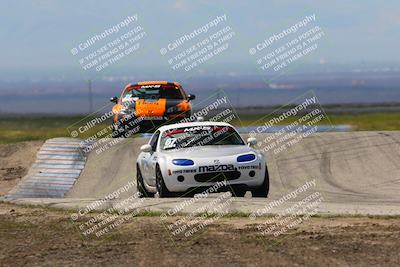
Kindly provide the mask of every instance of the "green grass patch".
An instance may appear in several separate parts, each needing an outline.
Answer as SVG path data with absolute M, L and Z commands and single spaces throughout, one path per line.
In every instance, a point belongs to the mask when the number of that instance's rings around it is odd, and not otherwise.
M 385 131 L 400 130 L 400 112 L 390 112 L 385 113 L 373 113 L 351 114 L 327 114 L 327 117 L 318 122 L 317 125 L 348 125 L 352 126 L 353 130 L 360 131 Z M 232 122 L 238 126 L 250 126 L 261 125 L 274 116 L 266 116 L 265 114 L 253 115 L 239 115 L 240 119 L 236 119 Z M 299 116 L 295 116 L 287 119 L 276 125 L 283 125 L 292 123 L 300 118 Z
M 70 137 L 69 129 L 75 124 L 85 118 L 84 116 L 63 116 L 59 117 L 36 117 L 0 118 L 0 144 L 36 140 L 46 140 L 50 138 L 61 137 Z M 110 122 L 98 125 L 78 136 L 80 138 L 87 138 L 95 134 L 111 124 L 111 120 Z M 89 119 L 85 119 L 86 122 Z
M 70 137 L 68 129 L 73 125 L 77 123 L 81 126 L 91 119 L 84 116 L 70 116 L 48 117 L 42 117 L 28 117 L 6 118 L 0 118 L 0 144 L 10 143 L 35 140 L 45 140 L 56 137 Z M 318 122 L 318 124 L 331 125 L 349 125 L 353 127 L 353 130 L 362 131 L 383 131 L 400 130 L 400 112 L 388 112 L 384 113 L 341 114 L 328 115 L 328 117 Z M 272 117 L 264 114 L 249 115 L 243 114 L 239 114 L 240 119 L 235 119 L 232 123 L 236 126 L 241 126 L 262 125 L 267 119 Z M 111 120 L 109 120 L 97 125 L 84 133 L 77 136 L 80 138 L 86 138 L 95 135 L 111 125 Z M 280 124 L 288 124 L 298 119 L 300 117 L 291 117 Z

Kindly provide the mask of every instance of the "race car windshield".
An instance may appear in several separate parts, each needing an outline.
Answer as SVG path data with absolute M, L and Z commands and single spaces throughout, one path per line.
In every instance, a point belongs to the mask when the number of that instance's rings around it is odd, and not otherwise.
M 226 126 L 194 126 L 196 127 L 179 128 L 167 131 L 162 134 L 160 142 L 160 147 L 164 150 L 178 149 L 197 146 L 225 145 L 244 145 L 244 142 L 240 136 L 232 127 Z
M 178 87 L 176 87 L 173 85 L 146 85 L 142 86 L 135 86 L 126 90 L 122 98 L 131 97 L 129 98 L 150 99 L 176 99 L 180 100 L 184 99 L 184 97 L 181 91 Z

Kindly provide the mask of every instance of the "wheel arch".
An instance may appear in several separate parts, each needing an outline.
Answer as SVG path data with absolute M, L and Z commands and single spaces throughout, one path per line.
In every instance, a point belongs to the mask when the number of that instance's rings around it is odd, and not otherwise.
M 166 174 L 168 168 L 167 159 L 164 157 L 162 156 L 158 158 L 154 171 L 155 171 L 155 175 L 156 173 L 157 167 L 159 168 L 164 178 L 167 174 L 167 172 Z

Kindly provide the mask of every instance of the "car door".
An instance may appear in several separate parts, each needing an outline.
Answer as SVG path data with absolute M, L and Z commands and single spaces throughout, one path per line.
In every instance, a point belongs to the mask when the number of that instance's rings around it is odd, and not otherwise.
M 150 174 L 149 167 L 150 169 L 150 160 L 151 152 L 143 152 L 141 153 L 140 162 L 140 168 L 143 176 L 146 180 L 146 182 Z M 157 137 L 155 133 L 151 136 L 149 143 L 147 143 L 151 145 Z
M 157 152 L 157 148 L 158 140 L 160 135 L 160 131 L 156 131 L 151 139 L 149 143 L 151 145 L 152 149 L 153 150 L 149 153 L 145 153 L 147 154 L 145 160 L 144 158 L 144 162 L 146 165 L 146 177 L 148 177 L 148 184 L 154 186 L 155 184 L 155 167 L 157 163 L 158 156 Z

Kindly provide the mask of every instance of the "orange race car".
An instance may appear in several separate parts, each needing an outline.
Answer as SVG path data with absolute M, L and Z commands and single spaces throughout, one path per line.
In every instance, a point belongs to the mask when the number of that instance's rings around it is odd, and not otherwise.
M 147 81 L 134 84 L 128 84 L 124 89 L 120 97 L 113 97 L 109 100 L 115 103 L 112 109 L 114 116 L 112 125 L 113 133 L 113 137 L 126 137 L 139 132 L 147 132 L 163 124 L 170 123 L 174 123 L 182 119 L 191 118 L 192 109 L 190 101 L 196 98 L 194 95 L 187 94 L 179 83 L 163 81 Z

